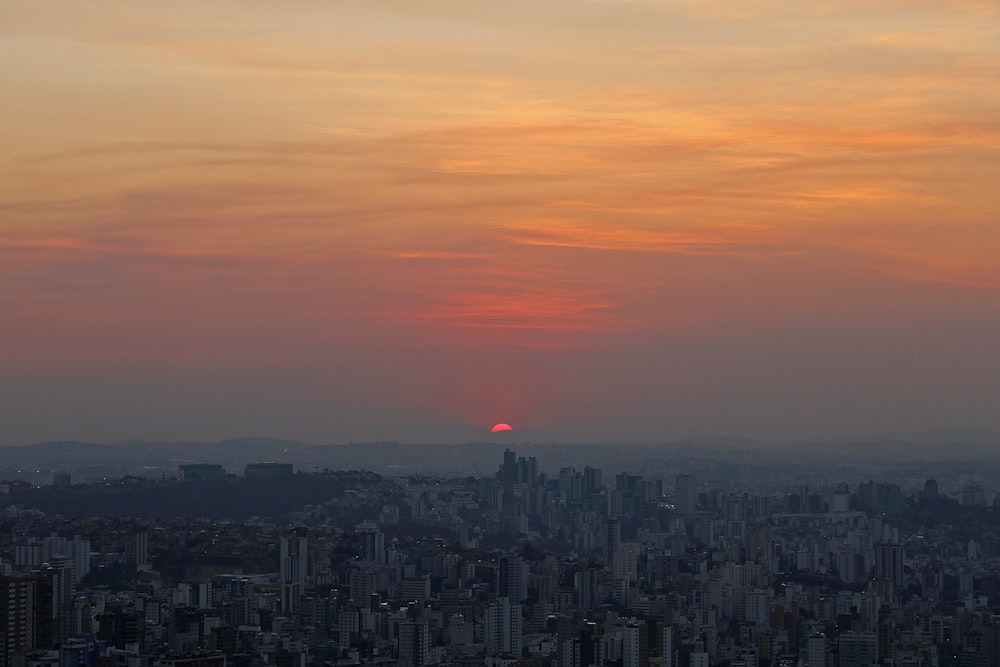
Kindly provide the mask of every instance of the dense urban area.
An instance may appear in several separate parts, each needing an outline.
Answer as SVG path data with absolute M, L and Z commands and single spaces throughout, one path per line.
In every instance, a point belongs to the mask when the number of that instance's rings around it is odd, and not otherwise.
M 505 450 L 495 475 L 455 477 L 381 474 L 356 470 L 296 471 L 291 463 L 249 463 L 234 475 L 221 464 L 183 463 L 170 477 L 131 475 L 79 482 L 62 472 L 43 485 L 15 479 L 0 484 L 3 502 L 0 550 L 0 655 L 3 667 L 183 667 L 347 665 L 422 665 L 688 667 L 864 667 L 875 665 L 932 667 L 1000 665 L 1000 524 L 987 484 L 928 477 L 910 485 L 865 479 L 844 480 L 813 473 L 770 489 L 701 478 L 696 474 L 607 474 L 593 465 L 563 466 L 554 474 L 542 471 L 536 458 Z

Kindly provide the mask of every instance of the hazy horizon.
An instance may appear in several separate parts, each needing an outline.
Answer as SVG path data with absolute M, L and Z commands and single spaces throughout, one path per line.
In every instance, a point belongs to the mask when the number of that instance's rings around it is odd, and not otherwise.
M 475 441 L 501 421 L 513 425 L 512 436 L 574 442 L 674 440 L 723 433 L 754 439 L 792 441 L 966 429 L 1000 432 L 1000 124 L 1000 7 L 994 3 L 720 2 L 617 0 L 488 3 L 424 2 L 177 2 L 155 7 L 120 1 L 10 0 L 0 22 L 0 80 L 5 88 L 0 157 L 0 441 L 218 440 L 250 432 L 303 441 Z
M 738 444 L 764 449 L 780 449 L 828 443 L 832 444 L 884 442 L 898 442 L 903 444 L 926 445 L 948 444 L 977 446 L 1000 443 L 1000 432 L 984 429 L 961 429 L 957 428 L 908 433 L 892 432 L 856 434 L 839 437 L 810 437 L 779 439 L 756 438 L 734 434 L 710 434 L 642 440 L 616 439 L 594 440 L 561 440 L 550 438 L 547 433 L 510 431 L 500 434 L 488 433 L 463 439 L 420 440 L 401 438 L 326 440 L 314 441 L 287 438 L 271 435 L 239 435 L 213 439 L 172 440 L 159 438 L 132 438 L 117 440 L 89 440 L 74 438 L 25 442 L 0 442 L 0 446 L 26 447 L 33 445 L 76 442 L 97 445 L 126 446 L 130 444 L 211 445 L 245 442 L 268 443 L 292 443 L 310 447 L 363 445 L 368 444 L 394 444 L 404 446 L 465 446 L 482 445 L 514 448 L 528 446 L 534 447 L 583 445 L 592 446 L 667 446 L 694 445 L 727 448 Z

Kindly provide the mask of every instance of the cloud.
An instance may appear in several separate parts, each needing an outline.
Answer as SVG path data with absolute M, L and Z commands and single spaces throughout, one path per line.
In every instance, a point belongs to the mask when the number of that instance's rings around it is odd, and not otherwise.
M 441 250 L 418 250 L 399 249 L 395 250 L 368 250 L 365 251 L 383 257 L 408 260 L 482 260 L 490 258 L 491 254 Z
M 761 244 L 752 242 L 749 237 L 738 238 L 729 230 L 672 231 L 668 229 L 646 229 L 622 225 L 577 223 L 570 221 L 547 220 L 505 225 L 499 233 L 499 238 L 518 244 L 602 250 L 645 252 L 661 252 L 698 255 L 709 254 L 730 254 L 738 252 L 751 252 Z
M 128 243 L 111 244 L 72 239 L 31 239 L 29 240 L 0 240 L 0 253 L 31 256 L 62 255 L 89 255 L 141 263 L 156 262 L 178 265 L 194 265 L 209 266 L 214 268 L 259 266 L 263 263 L 274 260 L 275 256 L 262 253 L 253 253 L 196 248 L 145 246 Z
M 442 295 L 441 302 L 408 315 L 448 326 L 501 329 L 582 330 L 593 330 L 597 325 L 602 311 L 613 308 L 613 303 L 598 299 L 594 294 L 578 291 L 546 289 L 540 287 L 504 294 L 481 292 L 447 293 Z
M 692 423 L 735 423 L 755 410 L 733 406 L 752 395 L 764 421 L 780 419 L 783 401 L 822 413 L 799 396 L 858 395 L 842 405 L 878 404 L 844 369 L 866 369 L 935 320 L 988 335 L 996 333 L 996 182 L 1000 182 L 1000 92 L 991 83 L 998 65 L 995 3 L 906 1 L 594 2 L 294 2 L 294 10 L 259 0 L 183 1 L 143 8 L 124 1 L 12 0 L 0 28 L 4 41 L 6 160 L 0 162 L 0 301 L 3 366 L 51 378 L 62 368 L 118 369 L 141 383 L 159 368 L 180 369 L 200 385 L 220 369 L 244 369 L 238 389 L 287 369 L 290 386 L 304 374 L 339 378 L 326 397 L 366 406 L 375 420 L 415 404 L 428 413 L 489 415 L 492 405 L 542 413 L 557 403 L 565 420 L 628 415 L 644 433 L 668 425 L 662 403 L 688 401 L 672 417 Z M 900 376 L 914 381 L 943 348 L 927 338 L 900 356 Z M 956 390 L 949 410 L 989 399 Z M 854 365 L 842 364 L 844 337 L 854 341 Z M 948 350 L 975 371 L 971 350 Z M 993 386 L 983 371 L 969 386 Z M 784 377 L 769 385 L 772 362 Z

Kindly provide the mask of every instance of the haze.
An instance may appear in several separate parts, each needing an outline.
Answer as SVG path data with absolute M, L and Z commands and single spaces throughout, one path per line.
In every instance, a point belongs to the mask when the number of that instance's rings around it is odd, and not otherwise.
M 1000 10 L 993 2 L 715 1 L 364 2 L 170 2 L 6 0 L 0 13 L 0 443 L 15 444 L 51 439 L 216 439 L 249 434 L 325 442 L 387 439 L 456 442 L 483 436 L 498 421 L 512 424 L 514 438 L 655 440 L 724 433 L 763 438 L 828 437 L 960 427 L 1000 429 L 1000 194 Z

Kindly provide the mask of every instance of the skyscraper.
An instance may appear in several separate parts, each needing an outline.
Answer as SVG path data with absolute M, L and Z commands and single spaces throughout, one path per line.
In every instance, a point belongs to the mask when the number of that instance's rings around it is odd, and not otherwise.
M 356 526 L 357 533 L 362 536 L 363 542 L 359 555 L 360 564 L 380 566 L 385 564 L 386 560 L 384 536 L 378 524 L 370 521 L 363 521 Z
M 280 558 L 280 575 L 282 591 L 281 597 L 282 613 L 292 613 L 298 611 L 300 601 L 305 588 L 307 566 L 308 540 L 305 536 L 281 537 Z
M 808 667 L 826 667 L 826 638 L 822 633 L 818 633 L 808 638 L 807 643 L 807 663 Z
M 144 569 L 149 565 L 148 546 L 148 532 L 144 529 L 138 528 L 129 535 L 126 547 L 126 559 L 129 565 L 133 566 L 137 572 Z
M 73 563 L 71 559 L 62 555 L 57 555 L 51 557 L 41 570 L 53 579 L 54 592 L 53 599 L 55 605 L 59 608 L 71 607 L 73 603 Z
M 407 667 L 419 667 L 432 664 L 430 652 L 431 642 L 430 631 L 427 620 L 410 620 L 400 623 L 398 639 L 398 664 Z
M 68 558 L 72 564 L 73 576 L 72 584 L 79 584 L 82 577 L 90 572 L 90 541 L 82 539 L 78 534 L 71 540 L 58 536 L 55 532 L 49 536 L 42 539 L 42 559 L 44 563 L 50 561 L 55 557 L 60 556 Z
M 647 658 L 642 650 L 641 639 L 640 626 L 634 623 L 628 623 L 622 630 L 622 663 L 623 667 L 639 667 L 644 664 L 643 658 Z
M 576 591 L 579 606 L 583 609 L 589 609 L 597 605 L 598 599 L 598 572 L 594 569 L 584 569 L 574 574 L 574 587 Z
M 847 631 L 840 634 L 838 638 L 838 667 L 869 667 L 877 662 L 877 649 L 876 634 L 867 632 Z
M 485 628 L 487 652 L 490 655 L 497 655 L 502 653 L 520 657 L 522 646 L 522 606 L 518 604 L 511 604 L 510 598 L 500 597 L 486 609 L 485 618 Z
M 0 665 L 10 665 L 14 654 L 35 648 L 35 590 L 36 580 L 28 577 L 10 577 L 2 576 L 0 580 Z
M 505 449 L 503 456 L 503 461 L 500 472 L 501 481 L 505 492 L 511 491 L 517 477 L 516 452 L 510 449 Z
M 528 572 L 526 563 L 516 556 L 508 555 L 499 557 L 498 570 L 498 597 L 507 597 L 518 602 L 527 596 Z
M 690 515 L 695 513 L 697 508 L 697 490 L 694 476 L 687 474 L 679 474 L 675 480 L 675 495 L 674 504 L 677 512 L 682 515 Z
M 610 565 L 615 554 L 620 546 L 621 540 L 621 527 L 619 518 L 613 516 L 605 520 L 603 527 L 601 539 L 602 559 L 603 563 Z
M 891 581 L 898 591 L 903 585 L 904 581 L 903 558 L 903 547 L 899 544 L 882 543 L 875 546 L 876 563 L 876 578 Z
M 660 651 L 665 663 L 666 667 L 674 667 L 676 660 L 674 655 L 675 651 L 674 638 L 674 629 L 672 625 L 667 625 L 663 627 L 660 642 Z

